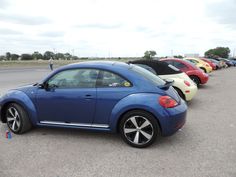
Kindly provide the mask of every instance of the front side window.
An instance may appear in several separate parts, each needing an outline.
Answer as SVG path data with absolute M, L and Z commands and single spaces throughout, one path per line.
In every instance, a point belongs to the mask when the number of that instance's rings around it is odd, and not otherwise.
M 68 70 L 62 71 L 53 76 L 47 83 L 48 85 L 48 87 L 63 88 L 95 88 L 96 84 L 96 81 L 98 76 L 99 70 L 93 69 L 72 69 Z
M 132 85 L 129 81 L 118 75 L 114 73 L 107 71 L 100 71 L 99 77 L 97 82 L 97 86 L 100 87 L 131 87 Z

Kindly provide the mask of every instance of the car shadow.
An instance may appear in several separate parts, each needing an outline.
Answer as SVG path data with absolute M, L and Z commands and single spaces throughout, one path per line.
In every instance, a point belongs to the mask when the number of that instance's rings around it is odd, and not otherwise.
M 208 84 L 203 84 L 205 85 L 199 85 L 198 89 L 209 89 L 213 87 Z
M 198 107 L 200 104 L 197 98 L 195 98 L 190 101 L 186 102 L 188 107 L 191 108 Z
M 21 139 L 17 141 L 20 141 L 30 139 L 32 139 L 32 141 L 42 142 L 47 141 L 56 141 L 54 142 L 66 140 L 65 142 L 67 143 L 74 142 L 85 143 L 89 144 L 91 141 L 91 145 L 94 145 L 93 141 L 94 142 L 99 146 L 117 146 L 123 149 L 124 148 L 135 148 L 126 144 L 122 139 L 118 133 L 113 133 L 96 131 L 76 129 L 60 128 L 36 127 L 32 129 L 32 130 L 21 135 L 12 134 L 12 140 L 13 142 L 15 138 Z M 156 140 L 152 146 L 148 147 L 150 150 L 158 148 L 163 149 L 163 150 L 170 146 L 175 145 L 180 143 L 180 144 L 184 143 L 185 140 L 183 131 L 180 130 L 180 131 L 175 132 L 177 133 L 173 135 L 168 137 L 164 137 L 158 136 Z M 2 128 L 7 130 L 8 129 L 6 124 L 1 124 Z

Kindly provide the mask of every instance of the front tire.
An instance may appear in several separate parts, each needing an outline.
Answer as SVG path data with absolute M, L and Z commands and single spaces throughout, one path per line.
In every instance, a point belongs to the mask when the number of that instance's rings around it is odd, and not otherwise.
M 122 139 L 128 144 L 134 147 L 141 148 L 143 148 L 151 145 L 155 140 L 160 131 L 160 129 L 156 119 L 155 119 L 153 115 L 144 111 L 135 110 L 127 113 L 124 115 L 120 123 L 120 131 Z
M 32 127 L 32 125 L 30 121 L 27 113 L 20 105 L 13 103 L 11 105 L 10 103 L 6 109 L 6 115 L 5 113 L 7 124 L 8 126 L 11 131 L 16 134 L 21 134 L 31 129 Z

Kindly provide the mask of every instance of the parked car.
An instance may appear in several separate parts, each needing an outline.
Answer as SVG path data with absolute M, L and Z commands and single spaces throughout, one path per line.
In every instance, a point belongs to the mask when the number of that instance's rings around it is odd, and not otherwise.
M 222 68 L 227 68 L 228 66 L 225 61 L 225 60 L 219 58 L 215 58 L 213 59 L 219 61 L 222 66 Z
M 177 68 L 172 65 L 166 63 L 161 61 L 155 60 L 136 60 L 134 61 L 130 61 L 129 63 L 135 64 L 144 68 L 152 72 L 157 75 L 162 79 L 171 79 L 174 81 L 173 84 L 174 89 L 175 89 L 182 99 L 189 101 L 196 95 L 198 88 L 197 90 L 197 85 L 189 78 L 187 74 L 181 71 Z
M 224 58 L 219 58 L 219 59 L 224 61 L 227 65 L 229 67 L 234 66 L 234 64 L 231 60 Z
M 173 58 L 167 58 L 165 59 L 161 59 L 161 61 L 164 61 L 174 66 L 187 74 L 197 85 L 198 87 L 201 84 L 206 84 L 209 78 L 208 74 L 205 73 L 200 69 L 190 62 L 189 62 L 186 60 L 179 59 Z
M 236 59 L 232 58 L 227 59 L 230 60 L 233 64 L 233 66 L 236 66 Z
M 217 68 L 216 69 L 216 64 L 206 58 L 199 58 L 202 60 L 207 63 L 211 66 L 212 70 L 216 70 Z
M 225 65 L 221 62 L 217 60 L 210 58 L 208 58 L 206 59 L 212 62 L 216 65 L 216 68 L 217 70 L 223 68 L 224 66 Z
M 34 126 L 73 128 L 112 132 L 119 132 L 124 141 L 132 146 L 141 148 L 146 147 L 153 143 L 158 134 L 165 136 L 172 135 L 185 124 L 186 113 L 187 109 L 186 103 L 182 100 L 173 88 L 170 82 L 166 82 L 161 79 L 147 70 L 135 65 L 118 62 L 110 62 L 93 61 L 89 62 L 84 62 L 77 64 L 71 64 L 63 67 L 53 72 L 41 82 L 37 84 L 22 87 L 11 90 L 0 99 L 0 120 L 8 125 L 9 129 L 16 134 L 21 134 L 29 130 Z
M 202 60 L 197 58 L 185 58 L 183 59 L 191 62 L 201 69 L 206 73 L 208 73 L 212 72 L 212 69 L 210 65 Z

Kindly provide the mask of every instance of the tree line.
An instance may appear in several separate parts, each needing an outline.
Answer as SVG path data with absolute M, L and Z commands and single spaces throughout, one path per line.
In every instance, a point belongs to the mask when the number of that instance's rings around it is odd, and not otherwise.
M 228 58 L 230 53 L 230 49 L 227 47 L 215 47 L 217 48 L 210 49 L 204 53 L 204 57 L 209 58 Z M 157 55 L 156 51 L 152 50 L 147 50 L 149 51 L 145 51 L 143 58 L 148 59 L 153 59 L 155 55 Z M 184 58 L 184 56 L 178 55 L 176 55 L 172 57 L 176 58 Z M 165 58 L 164 56 L 163 58 Z
M 0 56 L 0 60 L 5 60 L 9 61 L 14 60 L 48 60 L 51 58 L 55 59 L 56 60 L 62 59 L 63 60 L 76 60 L 80 58 L 69 53 L 55 53 L 51 51 L 46 51 L 46 52 L 42 54 L 39 52 L 36 51 L 32 54 L 22 54 L 20 55 L 8 52 L 4 55 Z M 210 49 L 204 53 L 206 58 L 228 58 L 230 53 L 230 49 L 227 47 L 215 47 L 217 48 Z M 143 58 L 148 59 L 152 59 L 157 55 L 156 51 L 152 50 L 147 50 L 149 51 L 145 51 Z M 180 55 L 177 55 L 172 57 L 178 58 L 182 58 L 184 57 Z M 86 59 L 88 58 L 84 58 L 82 59 Z
M 0 60 L 4 60 L 8 61 L 15 60 L 50 60 L 48 59 L 52 58 L 56 60 L 62 59 L 63 60 L 75 60 L 80 59 L 76 56 L 72 55 L 69 53 L 55 53 L 51 51 L 46 51 L 46 52 L 42 54 L 39 52 L 36 51 L 32 54 L 22 54 L 20 55 L 8 52 L 4 55 L 0 56 Z

